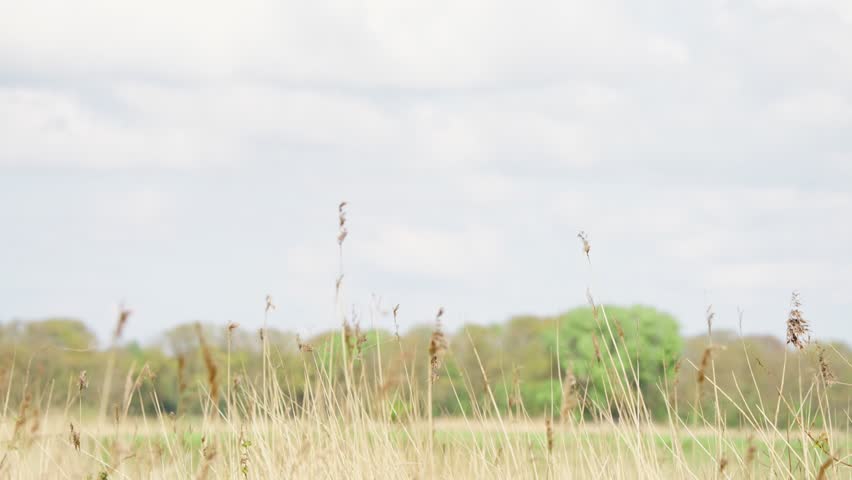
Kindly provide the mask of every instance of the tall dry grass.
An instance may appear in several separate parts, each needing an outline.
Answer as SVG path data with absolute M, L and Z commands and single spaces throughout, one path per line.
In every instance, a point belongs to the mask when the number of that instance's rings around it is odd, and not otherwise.
M 89 418 L 83 414 L 83 402 L 96 403 L 85 394 L 93 382 L 82 372 L 76 382 L 69 382 L 65 412 L 49 411 L 55 379 L 33 378 L 30 371 L 16 372 L 14 363 L 2 372 L 6 381 L 1 427 L 0 479 L 71 478 L 115 479 L 312 478 L 695 478 L 850 478 L 849 433 L 839 428 L 827 400 L 827 389 L 849 387 L 834 376 L 822 349 L 818 350 L 820 374 L 812 377 L 799 373 L 797 397 L 783 396 L 785 374 L 777 375 L 779 396 L 748 402 L 742 388 L 771 373 L 749 364 L 750 378 L 737 378 L 733 391 L 720 389 L 713 357 L 721 352 L 713 340 L 713 312 L 708 308 L 708 344 L 699 363 L 678 361 L 674 370 L 693 369 L 696 399 L 689 412 L 678 411 L 676 375 L 661 378 L 657 386 L 667 401 L 666 422 L 654 422 L 637 385 L 642 363 L 628 361 L 630 348 L 619 323 L 587 294 L 598 326 L 593 338 L 595 361 L 607 371 L 602 396 L 591 397 L 579 387 L 570 364 L 554 373 L 562 392 L 554 392 L 546 418 L 532 418 L 526 411 L 521 393 L 522 369 L 514 367 L 508 410 L 499 408 L 484 367 L 455 376 L 445 374 L 445 356 L 453 356 L 442 329 L 444 310 L 439 308 L 429 343 L 412 354 L 427 367 L 417 370 L 401 357 L 395 369 L 386 371 L 380 361 L 371 367 L 354 361 L 365 344 L 358 317 L 346 315 L 342 304 L 343 244 L 348 234 L 345 202 L 339 205 L 340 272 L 335 285 L 342 334 L 325 346 L 310 345 L 297 338 L 307 388 L 300 397 L 276 373 L 278 359 L 261 329 L 263 368 L 260 378 L 231 370 L 229 347 L 225 389 L 220 388 L 219 368 L 199 328 L 198 337 L 208 378 L 204 394 L 197 398 L 206 414 L 195 418 L 160 410 L 128 416 L 129 406 L 149 394 L 156 401 L 156 389 L 142 389 L 155 378 L 148 366 L 127 372 L 125 392 L 112 422 L 105 418 L 105 405 L 114 400 L 103 394 Z M 486 402 L 454 418 L 436 417 L 432 404 L 432 385 L 447 381 L 461 405 L 461 394 L 474 395 L 472 378 L 482 380 Z M 795 294 L 787 327 L 787 340 L 797 349 L 812 348 L 799 296 Z M 744 420 L 742 428 L 729 429 L 719 416 L 721 401 L 735 405 Z M 374 348 L 399 342 L 400 307 L 393 307 L 394 337 L 376 337 Z M 27 388 L 33 381 L 49 384 L 46 395 L 35 399 Z M 272 299 L 267 296 L 263 322 L 274 321 Z M 589 238 L 581 232 L 582 252 L 591 267 Z M 22 391 L 11 391 L 15 374 L 27 377 Z M 186 388 L 181 355 L 178 380 L 181 397 Z M 421 391 L 415 374 L 427 371 L 426 392 Z M 791 426 L 780 426 L 781 412 L 795 419 Z M 120 315 L 116 341 L 130 313 Z M 711 416 L 701 398 L 712 397 Z M 229 336 L 239 325 L 224 326 Z M 559 352 L 540 352 L 559 358 Z

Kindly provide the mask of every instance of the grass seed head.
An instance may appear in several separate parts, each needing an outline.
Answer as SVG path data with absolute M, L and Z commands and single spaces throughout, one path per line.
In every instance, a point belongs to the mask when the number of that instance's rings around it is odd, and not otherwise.
M 706 373 L 709 366 L 712 354 L 712 347 L 709 346 L 704 349 L 698 371 L 697 376 L 697 382 L 699 386 L 703 385 L 706 379 Z
M 336 296 L 339 296 L 344 277 L 343 273 L 336 278 L 335 285 L 335 290 Z
M 753 435 L 749 435 L 748 440 L 746 453 L 745 458 L 746 468 L 750 468 L 754 461 L 756 456 L 757 449 L 754 443 Z
M 271 311 L 275 311 L 277 307 L 273 302 L 271 295 L 267 294 L 265 299 L 266 301 L 265 312 L 268 313 Z
M 122 303 L 119 307 L 119 313 L 117 321 L 116 328 L 114 332 L 114 339 L 118 340 L 121 336 L 132 311 L 124 306 Z
M 297 346 L 299 351 L 304 353 L 308 353 L 313 352 L 314 349 L 312 345 L 309 344 L 302 341 L 301 337 L 297 334 L 296 336 Z
M 712 325 L 715 318 L 715 313 L 712 305 L 707 306 L 706 315 L 706 320 L 708 331 L 708 336 L 712 336 Z
M 70 440 L 75 450 L 79 451 L 81 447 L 80 432 L 76 430 L 73 423 L 70 423 Z
M 833 371 L 831 367 L 826 358 L 825 348 L 820 345 L 819 344 L 817 349 L 818 355 L 818 359 L 820 376 L 827 386 L 833 385 L 837 381 Z
M 554 443 L 554 432 L 551 417 L 547 416 L 545 420 L 546 434 L 548 453 L 551 454 L 553 453 Z
M 447 348 L 447 341 L 442 329 L 441 320 L 444 313 L 443 307 L 440 307 L 437 313 L 435 321 L 435 328 L 431 336 L 429 350 L 431 374 L 430 379 L 433 384 L 438 379 L 441 363 L 441 359 Z
M 394 325 L 394 333 L 398 341 L 400 340 L 399 328 L 398 317 L 398 313 L 400 305 L 396 304 L 392 310 Z
M 625 333 L 623 329 L 620 321 L 616 318 L 615 320 L 614 318 L 614 324 L 616 328 L 617 333 L 622 342 L 626 341 L 625 340 Z
M 595 355 L 595 361 L 599 363 L 602 361 L 602 358 L 600 345 L 599 340 L 597 335 L 593 332 L 592 335 L 593 344 Z
M 338 243 L 341 247 L 346 238 L 348 234 L 348 231 L 346 227 L 346 223 L 347 221 L 345 207 L 347 206 L 347 202 L 346 201 L 339 203 L 338 212 L 338 219 L 339 229 L 337 239 Z
M 84 391 L 88 389 L 89 385 L 87 373 L 88 371 L 84 370 L 80 372 L 78 379 L 78 392 L 82 393 Z
M 566 423 L 570 420 L 572 411 L 576 407 L 578 403 L 576 387 L 577 381 L 572 369 L 569 366 L 562 384 L 562 403 L 560 413 L 560 418 L 563 423 Z
M 589 304 L 596 324 L 599 322 L 598 311 L 598 307 L 591 292 L 589 288 L 587 288 L 586 293 L 587 303 Z
M 24 396 L 23 400 L 19 406 L 18 414 L 16 418 L 12 437 L 13 439 L 17 438 L 18 434 L 23 426 L 25 425 L 28 419 L 28 412 L 32 397 L 28 391 Z
M 786 323 L 787 329 L 787 343 L 792 345 L 800 350 L 804 349 L 806 345 L 810 342 L 810 332 L 808 322 L 803 316 L 800 308 L 801 304 L 798 291 L 794 291 L 791 300 L 791 309 Z
M 589 241 L 588 236 L 585 231 L 580 231 L 577 235 L 581 242 L 582 242 L 582 246 L 584 253 L 590 261 L 589 255 L 591 247 Z
M 728 461 L 726 457 L 722 456 L 719 462 L 719 474 L 723 474 L 728 465 Z

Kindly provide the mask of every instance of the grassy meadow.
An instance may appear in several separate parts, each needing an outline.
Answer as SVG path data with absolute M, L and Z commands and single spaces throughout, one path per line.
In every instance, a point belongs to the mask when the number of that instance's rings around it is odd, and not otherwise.
M 551 318 L 518 317 L 501 327 L 468 326 L 454 333 L 443 329 L 444 310 L 436 308 L 434 323 L 400 332 L 404 308 L 375 309 L 376 315 L 393 322 L 394 329 L 361 328 L 367 324 L 338 300 L 340 329 L 309 338 L 278 332 L 272 325 L 277 315 L 272 297 L 258 307 L 265 320 L 261 332 L 247 332 L 237 324 L 215 326 L 187 325 L 172 332 L 164 347 L 155 349 L 119 341 L 132 312 L 122 308 L 107 348 L 93 349 L 78 324 L 48 323 L 9 325 L 3 330 L 0 371 L 0 479 L 68 479 L 463 478 L 682 478 L 811 479 L 852 478 L 848 378 L 852 369 L 845 345 L 821 343 L 809 336 L 808 323 L 795 293 L 788 318 L 778 320 L 778 335 L 786 333 L 787 342 L 713 331 L 713 309 L 707 309 L 707 335 L 682 340 L 674 319 L 647 307 L 621 308 L 596 304 L 590 291 L 588 306 Z M 342 270 L 347 221 L 341 204 L 338 239 Z M 590 244 L 582 233 L 578 253 L 593 262 Z M 337 297 L 345 287 L 342 274 L 336 281 Z

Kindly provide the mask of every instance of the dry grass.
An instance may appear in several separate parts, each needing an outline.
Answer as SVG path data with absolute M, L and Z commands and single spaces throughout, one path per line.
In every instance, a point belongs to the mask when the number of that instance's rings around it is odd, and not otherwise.
M 696 389 L 710 390 L 715 412 L 723 401 L 735 405 L 744 419 L 742 429 L 729 429 L 719 419 L 709 420 L 697 401 L 693 412 L 678 412 L 675 401 L 668 401 L 667 422 L 655 423 L 637 386 L 641 365 L 624 361 L 628 348 L 620 323 L 608 318 L 604 306 L 593 304 L 598 331 L 593 340 L 596 367 L 605 369 L 608 382 L 601 398 L 586 398 L 570 366 L 554 378 L 562 383 L 562 391 L 553 393 L 549 412 L 543 420 L 527 415 L 521 395 L 521 369 L 513 368 L 508 412 L 500 411 L 480 360 L 479 371 L 444 376 L 444 357 L 453 355 L 442 330 L 443 309 L 439 309 L 428 345 L 418 352 L 402 352 L 421 357 L 427 391 L 422 393 L 405 360 L 395 371 L 384 372 L 380 361 L 372 372 L 352 360 L 366 343 L 357 318 L 343 320 L 338 345 L 317 349 L 298 338 L 295 347 L 303 354 L 306 388 L 302 396 L 294 396 L 288 383 L 279 383 L 267 338 L 261 337 L 264 374 L 258 379 L 245 374 L 232 378 L 228 369 L 227 399 L 220 403 L 218 369 L 199 327 L 197 331 L 207 375 L 207 389 L 201 399 L 206 415 L 191 419 L 159 410 L 128 418 L 129 405 L 149 394 L 156 401 L 156 391 L 139 388 L 154 375 L 146 364 L 134 379 L 134 369 L 128 371 L 122 409 L 114 422 L 106 422 L 101 415 L 83 416 L 84 393 L 92 381 L 83 373 L 69 384 L 68 404 L 79 403 L 79 412 L 50 412 L 48 398 L 32 398 L 28 390 L 4 393 L 18 409 L 4 407 L 0 431 L 4 443 L 0 461 L 0 477 L 9 479 L 76 478 L 218 479 L 223 478 L 599 478 L 628 479 L 685 478 L 849 478 L 849 433 L 833 427 L 824 387 L 835 382 L 822 350 L 818 351 L 821 375 L 799 378 L 800 396 L 750 404 L 740 390 L 765 373 L 750 370 L 751 378 L 738 379 L 737 391 L 724 391 L 717 386 L 711 339 L 698 365 L 678 360 L 675 369 L 694 368 Z M 471 377 L 482 375 L 486 405 L 453 419 L 433 417 L 432 384 L 446 381 L 456 394 L 483 395 L 472 391 Z M 798 349 L 807 348 L 808 330 L 796 295 L 787 325 L 788 341 Z M 345 202 L 339 205 L 339 247 L 347 236 Z M 180 355 L 177 382 L 181 394 L 186 390 L 185 358 Z M 395 338 L 376 339 L 375 349 L 387 341 L 398 341 L 398 304 L 393 310 Z M 781 427 L 779 410 L 796 419 L 790 427 Z M 670 398 L 675 388 L 662 378 L 658 388 Z M 121 313 L 116 331 L 118 337 L 128 316 Z M 564 427 L 555 428 L 552 416 L 558 411 Z M 583 253 L 588 257 L 590 244 L 582 231 Z M 275 306 L 268 296 L 263 322 Z M 332 364 L 334 347 L 345 361 Z M 815 409 L 825 421 L 817 431 L 816 426 Z M 708 334 L 712 334 L 712 312 L 708 310 Z M 336 288 L 340 299 L 342 265 Z M 223 326 L 229 336 L 238 325 Z M 4 375 L 15 375 L 13 366 Z M 398 409 L 407 404 L 404 416 Z

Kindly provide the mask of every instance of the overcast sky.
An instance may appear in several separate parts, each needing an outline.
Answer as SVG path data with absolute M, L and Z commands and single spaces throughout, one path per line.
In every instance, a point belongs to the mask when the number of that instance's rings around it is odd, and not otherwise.
M 267 292 L 279 303 L 272 323 L 308 335 L 340 323 L 334 313 L 334 285 L 337 272 L 337 203 L 349 200 L 349 234 L 344 247 L 346 301 L 367 316 L 373 293 L 388 307 L 399 302 L 402 326 L 429 320 L 439 305 L 447 308 L 447 324 L 501 321 L 517 313 L 550 314 L 585 303 L 587 285 L 599 302 L 646 303 L 675 314 L 687 333 L 703 332 L 706 305 L 715 305 L 717 328 L 737 326 L 737 306 L 744 310 L 744 330 L 782 335 L 791 291 L 798 289 L 816 335 L 852 341 L 852 2 L 846 0 L 634 1 L 293 1 L 0 1 L 0 321 L 62 315 L 82 318 L 104 338 L 114 323 L 116 304 L 124 299 L 135 311 L 127 329 L 129 336 L 147 340 L 165 328 L 192 320 L 260 326 Z M 590 267 L 575 235 L 584 229 L 592 245 Z

